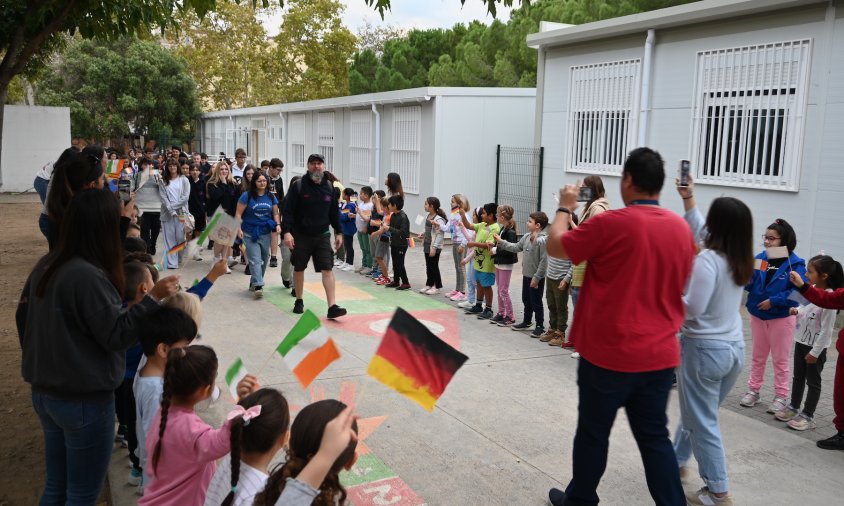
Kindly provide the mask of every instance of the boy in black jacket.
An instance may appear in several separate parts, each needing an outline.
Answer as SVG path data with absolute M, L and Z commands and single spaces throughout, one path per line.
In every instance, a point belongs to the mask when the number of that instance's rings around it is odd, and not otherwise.
M 409 219 L 403 210 L 403 198 L 397 194 L 388 198 L 388 209 L 392 213 L 389 226 L 382 226 L 382 229 L 388 230 L 391 234 L 390 241 L 390 248 L 394 274 L 392 283 L 384 285 L 385 287 L 394 288 L 398 290 L 407 290 L 411 288 L 405 267 L 405 257 L 408 247 L 408 241 L 410 234 Z

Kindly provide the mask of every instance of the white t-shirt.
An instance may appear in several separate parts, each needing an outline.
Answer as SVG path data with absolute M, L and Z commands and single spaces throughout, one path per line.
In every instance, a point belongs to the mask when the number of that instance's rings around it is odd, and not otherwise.
M 161 399 L 163 392 L 163 378 L 154 376 L 144 377 L 137 374 L 133 383 L 133 392 L 135 397 L 136 417 L 136 433 L 138 441 L 137 454 L 141 467 L 144 471 L 144 482 L 148 483 L 151 478 L 146 465 L 147 457 L 145 448 L 148 431 L 155 415 L 160 408 Z
M 364 218 L 362 215 L 362 212 L 367 212 L 371 213 L 374 207 L 372 202 L 365 203 L 360 200 L 357 204 L 357 209 L 355 221 L 356 225 L 357 232 L 367 232 L 369 224 L 369 220 Z
M 233 506 L 251 506 L 256 495 L 264 490 L 268 479 L 268 475 L 252 467 L 241 461 L 240 470 Z M 231 490 L 231 459 L 228 455 L 219 461 L 216 469 L 208 488 L 205 499 L 205 506 L 219 506 Z

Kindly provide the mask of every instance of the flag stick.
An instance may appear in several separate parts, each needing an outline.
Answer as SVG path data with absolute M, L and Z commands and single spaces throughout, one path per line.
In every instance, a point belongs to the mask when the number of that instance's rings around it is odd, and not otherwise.
M 276 353 L 276 352 L 275 348 L 263 363 L 256 373 L 254 377 L 259 378 L 262 374 L 264 370 L 268 365 L 271 360 Z

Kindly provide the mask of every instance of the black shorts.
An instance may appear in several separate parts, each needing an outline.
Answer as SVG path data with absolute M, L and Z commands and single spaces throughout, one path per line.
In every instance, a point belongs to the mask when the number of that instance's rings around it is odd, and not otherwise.
M 330 233 L 318 236 L 298 235 L 294 235 L 294 248 L 292 251 L 291 260 L 295 272 L 301 272 L 306 269 L 309 261 L 313 258 L 313 265 L 316 272 L 333 269 L 334 253 L 331 243 L 331 238 Z

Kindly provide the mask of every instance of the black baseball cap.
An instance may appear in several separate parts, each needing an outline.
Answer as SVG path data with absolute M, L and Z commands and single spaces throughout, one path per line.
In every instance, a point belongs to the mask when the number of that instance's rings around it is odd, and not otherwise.
M 310 154 L 308 158 L 307 163 L 312 163 L 310 162 L 318 161 L 324 163 L 325 163 L 325 160 L 322 154 Z

